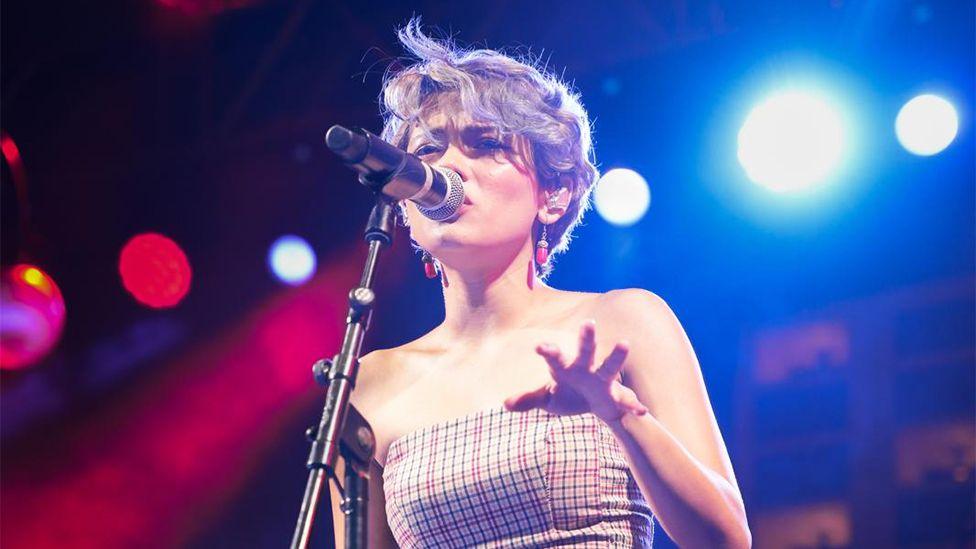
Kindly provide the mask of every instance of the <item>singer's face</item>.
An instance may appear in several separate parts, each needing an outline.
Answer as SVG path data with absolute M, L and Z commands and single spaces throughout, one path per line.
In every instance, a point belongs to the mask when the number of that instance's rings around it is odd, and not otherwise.
M 463 114 L 446 114 L 438 112 L 425 119 L 430 132 L 413 129 L 406 149 L 431 165 L 453 169 L 464 180 L 465 202 L 458 214 L 445 222 L 432 221 L 424 217 L 411 201 L 406 204 L 412 239 L 443 261 L 472 263 L 495 260 L 519 251 L 531 240 L 530 232 L 539 207 L 538 186 L 533 170 L 520 151 L 522 147 L 518 140 L 500 135 L 496 128 L 475 122 Z

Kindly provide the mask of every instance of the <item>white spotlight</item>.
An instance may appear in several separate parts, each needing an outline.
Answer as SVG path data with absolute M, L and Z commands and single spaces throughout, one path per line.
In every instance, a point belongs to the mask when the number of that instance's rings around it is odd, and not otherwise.
M 751 180 L 775 192 L 786 192 L 806 189 L 824 182 L 840 165 L 845 140 L 843 123 L 840 115 L 825 99 L 814 94 L 796 91 L 774 94 L 750 112 L 738 134 L 738 159 Z
M 288 284 L 297 286 L 308 280 L 314 273 L 316 266 L 316 258 L 314 252 L 305 240 L 297 236 L 287 235 L 279 238 L 272 244 L 268 258 L 269 265 L 272 271 L 279 280 Z
M 603 175 L 595 189 L 594 194 L 595 206 L 598 213 L 609 223 L 620 226 L 629 226 L 640 220 L 649 208 L 651 198 L 649 188 L 645 179 L 635 171 L 627 169 L 612 169 Z
M 955 109 L 947 100 L 933 94 L 923 94 L 912 99 L 903 106 L 897 115 L 895 127 L 898 140 L 910 153 L 923 156 L 933 155 L 945 149 L 954 139 L 958 130 L 958 121 Z

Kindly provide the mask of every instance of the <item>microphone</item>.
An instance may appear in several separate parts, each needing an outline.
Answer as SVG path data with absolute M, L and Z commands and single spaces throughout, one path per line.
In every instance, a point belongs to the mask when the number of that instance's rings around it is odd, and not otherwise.
M 325 139 L 327 147 L 335 153 L 348 165 L 360 173 L 359 179 L 361 183 L 396 200 L 412 200 L 424 216 L 436 221 L 442 221 L 453 216 L 460 207 L 464 199 L 464 190 L 460 175 L 449 169 L 432 167 L 418 158 L 384 141 L 370 132 L 360 128 L 349 129 L 335 124 L 328 131 Z

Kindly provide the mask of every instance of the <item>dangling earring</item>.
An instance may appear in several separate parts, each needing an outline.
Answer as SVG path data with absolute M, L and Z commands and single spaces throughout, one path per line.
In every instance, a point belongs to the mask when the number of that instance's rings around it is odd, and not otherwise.
M 429 279 L 437 278 L 437 269 L 435 265 L 434 261 L 432 257 L 427 251 L 422 251 L 422 264 L 423 262 L 425 276 Z
M 536 263 L 541 266 L 547 263 L 549 251 L 549 243 L 547 240 L 547 225 L 543 223 L 541 235 L 537 243 L 537 247 L 535 257 Z

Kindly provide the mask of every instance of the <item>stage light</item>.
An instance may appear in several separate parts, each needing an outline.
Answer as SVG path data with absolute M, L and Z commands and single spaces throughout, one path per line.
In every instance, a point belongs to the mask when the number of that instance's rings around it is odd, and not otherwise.
M 20 264 L 5 270 L 0 277 L 0 344 L 0 368 L 11 370 L 28 367 L 42 358 L 55 346 L 62 333 L 65 319 L 65 306 L 62 294 L 52 278 L 36 266 Z
M 190 288 L 192 272 L 185 253 L 174 241 L 160 234 L 154 233 L 144 233 L 134 237 L 127 242 L 121 251 L 119 263 L 119 270 L 124 287 L 138 302 L 153 308 L 166 308 L 175 306 L 184 298 Z
M 594 191 L 594 200 L 596 209 L 600 216 L 613 225 L 624 226 L 632 225 L 641 219 L 648 210 L 651 199 L 649 187 L 645 179 L 639 174 L 631 169 L 611 169 L 601 177 Z
M 0 150 L 6 159 L 10 164 L 21 163 L 21 156 L 17 145 L 5 132 L 0 139 Z
M 276 277 L 284 283 L 295 286 L 300 285 L 305 282 L 314 274 L 316 267 L 316 257 L 313 250 L 305 240 L 297 236 L 287 235 L 279 238 L 272 244 L 268 257 L 269 266 Z
M 222 0 L 218 1 L 206 0 L 156 0 L 157 4 L 164 8 L 181 12 L 185 15 L 190 16 L 217 16 L 223 13 L 238 9 L 245 8 L 251 5 L 259 3 L 262 0 Z
M 897 116 L 895 126 L 897 138 L 904 148 L 915 155 L 928 156 L 941 152 L 952 142 L 958 131 L 957 113 L 951 103 L 941 97 L 930 94 L 924 94 L 915 97 L 906 103 L 900 110 Z
M 824 183 L 841 164 L 845 142 L 844 123 L 836 108 L 822 96 L 803 91 L 790 91 L 774 94 L 750 111 L 738 134 L 738 160 L 751 180 L 777 193 L 805 190 Z

